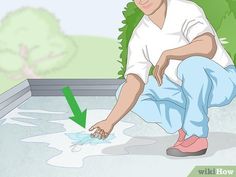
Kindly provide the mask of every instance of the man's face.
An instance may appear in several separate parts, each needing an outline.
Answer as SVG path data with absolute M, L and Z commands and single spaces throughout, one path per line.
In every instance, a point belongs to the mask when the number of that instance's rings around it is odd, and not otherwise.
M 151 15 L 156 12 L 156 9 L 157 11 L 165 0 L 134 0 L 135 3 L 140 10 L 146 15 Z

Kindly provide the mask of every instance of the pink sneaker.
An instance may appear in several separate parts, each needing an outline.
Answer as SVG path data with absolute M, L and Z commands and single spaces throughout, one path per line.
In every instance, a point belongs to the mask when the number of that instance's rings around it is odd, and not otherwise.
M 181 144 L 174 147 L 171 147 L 166 150 L 167 155 L 178 157 L 194 156 L 198 156 L 203 155 L 205 154 L 208 148 L 208 142 L 207 138 L 200 138 L 196 136 L 191 136 L 182 142 Z
M 186 133 L 182 130 L 184 129 L 180 129 L 179 131 L 178 129 L 179 136 L 177 142 L 172 146 L 175 147 L 179 145 L 182 144 L 185 139 Z

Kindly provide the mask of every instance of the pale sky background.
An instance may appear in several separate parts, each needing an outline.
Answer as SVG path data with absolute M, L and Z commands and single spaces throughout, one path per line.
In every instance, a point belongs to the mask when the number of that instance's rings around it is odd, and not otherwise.
M 4 18 L 7 13 L 11 12 L 23 7 L 38 7 L 46 9 L 55 15 L 60 21 L 62 29 L 66 34 L 71 35 L 86 35 L 101 36 L 108 37 L 116 39 L 119 34 L 120 34 L 118 30 L 121 26 L 121 22 L 123 18 L 122 11 L 127 3 L 132 0 L 8 0 L 6 1 L 0 0 L 1 3 L 0 8 L 0 19 Z

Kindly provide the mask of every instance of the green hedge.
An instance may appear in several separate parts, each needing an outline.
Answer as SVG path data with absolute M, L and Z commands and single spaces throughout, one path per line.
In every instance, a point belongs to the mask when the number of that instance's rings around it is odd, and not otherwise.
M 118 48 L 121 50 L 120 59 L 122 59 L 117 61 L 121 63 L 121 66 L 122 64 L 120 71 L 118 72 L 119 78 L 123 78 L 126 69 L 128 50 L 128 45 L 134 29 L 138 24 L 142 18 L 143 17 L 143 13 L 138 9 L 134 2 L 129 2 L 131 3 L 128 3 L 123 12 L 123 15 L 125 19 L 121 22 L 125 25 L 123 27 L 118 30 L 122 33 L 121 34 L 118 38 L 120 41 L 121 46 Z
M 202 7 L 208 19 L 216 31 L 220 38 L 225 38 L 228 43 L 224 45 L 225 48 L 230 55 L 236 65 L 236 35 L 235 31 L 236 27 L 236 0 L 192 0 L 201 7 Z M 134 2 L 128 3 L 123 12 L 124 18 L 122 22 L 124 24 L 122 28 L 119 29 L 121 33 L 118 39 L 120 42 L 120 48 L 121 52 L 120 56 L 120 60 L 117 61 L 121 63 L 121 68 L 118 73 L 119 78 L 124 78 L 124 74 L 126 69 L 128 50 L 128 45 L 134 29 L 138 24 L 142 18 L 143 14 L 137 7 Z M 151 75 L 153 68 L 153 66 L 150 71 Z

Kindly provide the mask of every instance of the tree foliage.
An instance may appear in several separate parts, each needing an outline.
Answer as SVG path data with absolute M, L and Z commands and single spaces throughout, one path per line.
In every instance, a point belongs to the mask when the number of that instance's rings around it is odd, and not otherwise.
M 228 2 L 230 10 L 234 15 L 235 19 L 236 17 L 236 0 L 225 0 Z
M 211 24 L 214 28 L 217 31 L 220 27 L 224 17 L 227 13 L 230 13 L 230 8 L 228 2 L 224 0 L 193 0 L 193 2 L 194 2 L 201 7 L 204 11 L 208 19 L 211 23 Z
M 236 51 L 236 31 L 235 33 L 236 25 L 236 21 L 233 13 L 228 13 L 223 19 L 221 26 L 217 32 L 219 36 L 221 36 L 225 37 L 227 42 L 224 46 L 225 48 L 228 52 L 233 59 L 234 57 L 234 62 L 236 65 L 236 57 L 235 59 Z
M 43 9 L 27 8 L 23 8 L 7 15 L 2 21 L 0 25 L 0 71 L 2 71 L 13 77 L 19 76 L 21 78 L 29 77 L 34 78 L 40 77 L 40 75 L 62 67 L 73 57 L 76 51 L 76 47 L 72 40 L 62 33 L 60 29 L 59 23 L 55 17 L 51 14 Z
M 121 63 L 121 69 L 118 73 L 121 79 L 122 77 L 123 79 L 126 68 L 128 52 L 128 45 L 134 29 L 138 24 L 142 18 L 143 17 L 143 13 L 138 9 L 134 2 L 129 2 L 131 3 L 128 3 L 123 12 L 124 17 L 125 19 L 121 22 L 125 25 L 123 27 L 118 30 L 122 33 L 121 34 L 118 38 L 120 41 L 121 46 L 120 47 L 121 52 L 120 57 L 122 59 L 117 61 Z
M 202 7 L 208 19 L 218 34 L 219 38 L 226 38 L 227 42 L 224 46 L 227 51 L 233 59 L 236 65 L 236 33 L 234 32 L 236 28 L 236 0 L 192 0 L 201 7 Z M 118 39 L 120 40 L 121 48 L 120 46 L 121 52 L 119 63 L 120 62 L 122 66 L 120 71 L 118 72 L 119 78 L 124 78 L 124 74 L 126 69 L 127 58 L 128 52 L 128 44 L 134 29 L 138 24 L 143 16 L 143 14 L 133 2 L 128 3 L 123 12 L 124 16 L 124 20 L 123 22 L 124 26 L 120 29 L 121 33 Z M 151 75 L 153 67 L 150 71 Z

